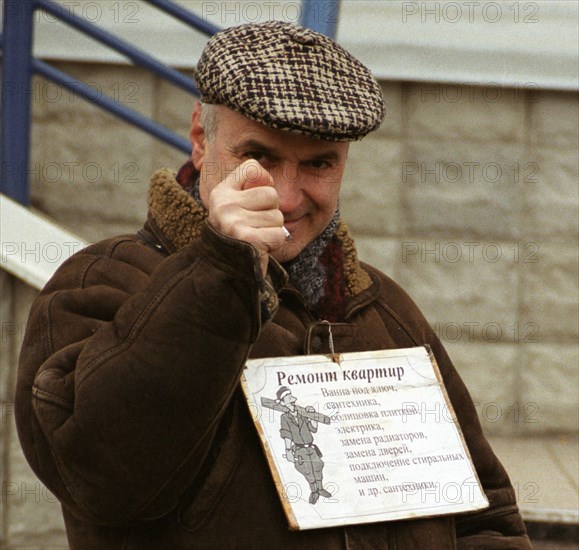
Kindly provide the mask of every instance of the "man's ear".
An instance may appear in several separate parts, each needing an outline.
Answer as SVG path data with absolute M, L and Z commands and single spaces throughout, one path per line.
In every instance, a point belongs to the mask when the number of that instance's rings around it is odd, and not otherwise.
M 205 132 L 200 122 L 201 111 L 202 107 L 199 101 L 195 106 L 192 116 L 192 123 L 189 136 L 192 146 L 192 161 L 196 170 L 200 171 L 202 165 L 205 152 Z

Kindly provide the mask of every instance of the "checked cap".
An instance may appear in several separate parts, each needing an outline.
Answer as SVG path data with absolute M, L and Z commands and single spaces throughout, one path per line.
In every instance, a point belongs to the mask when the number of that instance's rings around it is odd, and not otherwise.
M 228 28 L 215 34 L 208 42 L 196 67 L 195 78 L 203 103 L 224 105 L 249 118 L 272 128 L 304 134 L 311 137 L 333 141 L 351 141 L 359 139 L 378 127 L 384 118 L 385 108 L 379 85 L 365 66 L 333 40 L 319 33 L 289 23 L 272 21 L 265 23 L 244 25 Z

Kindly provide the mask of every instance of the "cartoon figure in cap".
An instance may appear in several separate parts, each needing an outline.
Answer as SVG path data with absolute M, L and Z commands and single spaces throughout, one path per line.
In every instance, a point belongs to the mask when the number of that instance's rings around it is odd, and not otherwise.
M 317 433 L 318 421 L 313 419 L 315 412 L 314 408 L 309 406 L 305 409 L 295 407 L 297 399 L 287 387 L 283 386 L 278 389 L 276 402 L 287 410 L 281 416 L 280 436 L 284 439 L 287 460 L 294 463 L 296 470 L 302 474 L 308 482 L 310 487 L 309 503 L 315 504 L 321 496 L 327 498 L 331 497 L 331 493 L 324 489 L 322 480 L 324 463 L 321 459 L 322 454 L 318 446 L 314 444 L 313 433 Z M 310 413 L 306 416 L 303 412 Z

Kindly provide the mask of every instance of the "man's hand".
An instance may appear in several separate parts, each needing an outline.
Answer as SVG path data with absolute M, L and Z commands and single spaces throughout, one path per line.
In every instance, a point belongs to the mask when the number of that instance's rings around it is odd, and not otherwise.
M 260 251 L 262 274 L 266 273 L 269 253 L 283 245 L 285 241 L 285 233 L 283 229 L 284 218 L 279 208 L 279 197 L 270 174 L 255 160 L 248 160 L 240 165 L 221 182 L 214 187 L 209 196 L 209 222 L 220 232 L 233 238 L 253 244 Z

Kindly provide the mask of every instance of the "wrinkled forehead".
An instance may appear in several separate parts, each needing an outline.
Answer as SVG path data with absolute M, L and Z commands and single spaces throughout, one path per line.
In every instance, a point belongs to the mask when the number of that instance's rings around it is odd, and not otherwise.
M 269 127 L 261 122 L 257 122 L 227 107 L 210 105 L 210 109 L 214 112 L 215 125 L 214 138 L 230 148 L 240 148 L 251 147 L 265 151 L 280 157 L 307 157 L 321 155 L 339 160 L 347 158 L 349 142 L 338 142 Z M 206 104 L 202 109 L 208 109 Z

